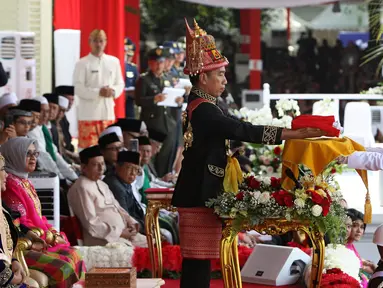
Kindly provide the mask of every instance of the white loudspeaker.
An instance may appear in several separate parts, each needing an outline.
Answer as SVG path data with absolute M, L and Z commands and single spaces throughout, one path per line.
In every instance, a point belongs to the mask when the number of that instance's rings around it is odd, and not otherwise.
M 299 249 L 295 248 L 281 246 L 257 244 L 241 271 L 242 281 L 249 283 L 254 283 L 266 285 L 278 286 L 295 284 L 303 274 L 305 266 L 311 261 L 311 257 Z

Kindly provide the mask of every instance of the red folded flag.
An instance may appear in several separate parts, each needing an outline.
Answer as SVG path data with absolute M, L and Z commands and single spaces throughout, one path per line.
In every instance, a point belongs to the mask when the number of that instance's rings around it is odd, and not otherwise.
M 326 132 L 326 136 L 331 137 L 339 137 L 341 131 L 338 129 L 334 127 L 334 123 L 336 123 L 335 118 L 334 116 L 328 116 L 308 115 L 301 115 L 299 116 L 294 118 L 292 122 L 292 129 L 295 130 L 303 128 L 318 128 Z

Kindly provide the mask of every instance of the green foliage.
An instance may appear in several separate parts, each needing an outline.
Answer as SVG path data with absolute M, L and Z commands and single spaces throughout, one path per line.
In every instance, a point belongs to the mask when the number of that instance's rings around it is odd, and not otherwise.
M 383 45 L 381 44 L 381 40 L 383 33 L 383 28 L 381 24 L 381 18 L 382 0 L 373 0 L 368 3 L 370 33 L 370 37 L 375 38 L 375 42 L 373 38 L 370 44 L 370 48 L 365 56 L 362 57 L 363 61 L 361 65 L 364 65 L 372 61 L 377 61 L 378 65 L 376 71 L 376 76 L 378 76 L 379 72 L 383 65 Z
M 191 23 L 192 19 L 195 18 L 202 28 L 208 29 L 210 33 L 214 33 L 215 37 L 224 37 L 231 34 L 235 24 L 233 10 L 225 8 L 213 7 L 195 4 L 177 0 L 169 0 L 165 1 L 161 0 L 141 0 L 141 27 L 144 33 L 152 33 L 157 36 L 164 38 L 159 41 L 175 39 L 185 34 L 184 18 L 186 17 Z
M 141 18 L 141 29 L 144 35 L 151 33 L 158 37 L 158 41 L 171 40 L 175 40 L 185 35 L 184 17 L 186 17 L 191 25 L 194 17 L 201 27 L 207 30 L 217 38 L 227 39 L 240 36 L 238 32 L 240 25 L 240 10 L 217 7 L 206 6 L 178 0 L 140 0 Z M 261 25 L 262 29 L 266 29 L 274 18 L 273 16 L 272 9 L 263 9 L 261 16 Z

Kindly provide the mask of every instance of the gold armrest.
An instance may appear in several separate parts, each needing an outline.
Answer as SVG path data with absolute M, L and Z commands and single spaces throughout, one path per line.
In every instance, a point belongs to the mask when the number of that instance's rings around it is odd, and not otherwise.
M 14 254 L 16 258 L 20 263 L 24 270 L 27 275 L 28 277 L 29 275 L 29 270 L 24 257 L 24 251 L 31 249 L 32 245 L 32 241 L 26 238 L 19 238 L 17 242 L 16 248 L 14 252 Z
M 55 234 L 52 232 L 48 230 L 45 233 L 42 229 L 35 227 L 30 230 L 35 233 L 37 236 L 41 238 L 45 235 L 45 242 L 48 244 L 53 245 L 55 241 Z
M 50 231 L 46 231 L 45 242 L 48 244 L 53 245 L 55 241 L 55 235 Z
M 31 231 L 38 235 L 40 237 L 42 237 L 45 233 L 43 232 L 45 231 L 37 227 L 35 227 L 31 229 Z

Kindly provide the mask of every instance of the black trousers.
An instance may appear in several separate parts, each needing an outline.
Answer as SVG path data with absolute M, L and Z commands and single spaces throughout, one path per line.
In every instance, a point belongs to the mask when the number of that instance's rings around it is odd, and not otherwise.
M 184 258 L 182 264 L 181 280 L 180 284 L 180 288 L 209 288 L 210 286 L 211 260 L 202 260 L 196 259 Z

